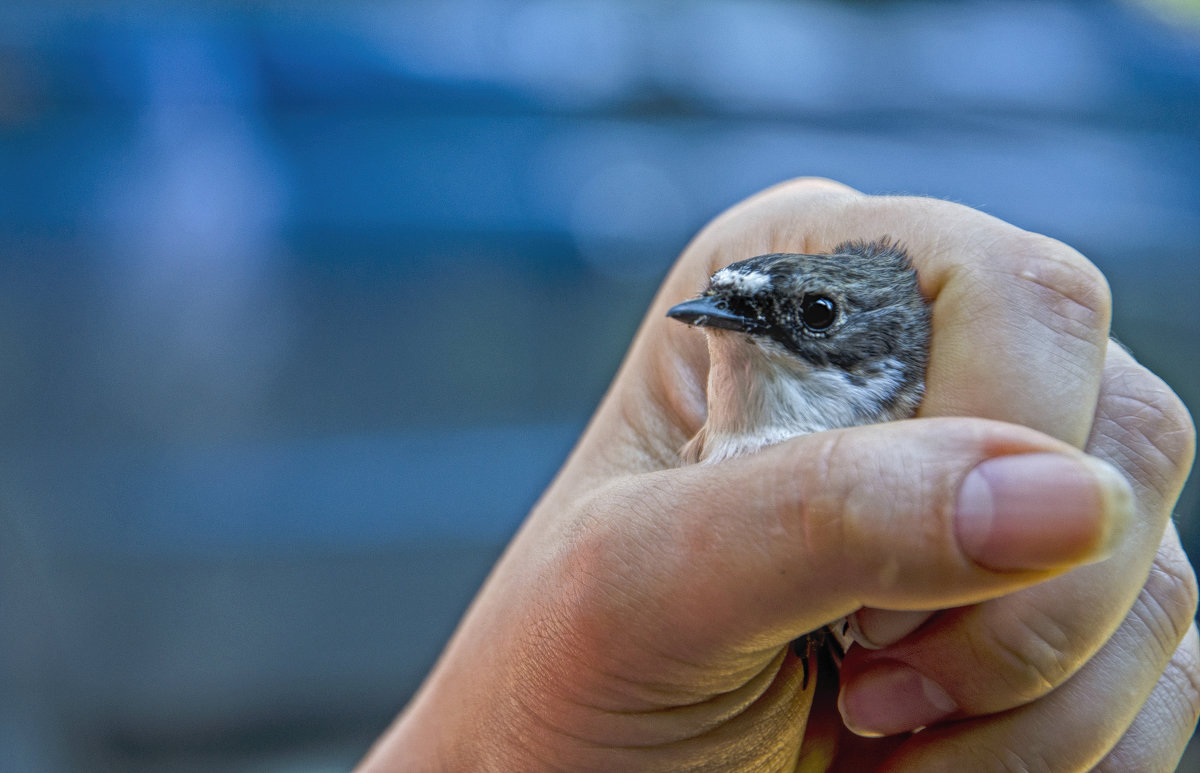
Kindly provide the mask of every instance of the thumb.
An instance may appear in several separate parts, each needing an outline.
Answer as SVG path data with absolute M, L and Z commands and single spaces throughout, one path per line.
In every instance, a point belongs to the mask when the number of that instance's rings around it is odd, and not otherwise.
M 1004 594 L 1109 555 L 1132 521 L 1132 494 L 1126 481 L 1112 467 L 1048 436 L 1022 427 L 982 419 L 938 418 L 880 424 L 801 437 L 753 455 L 714 465 L 701 465 L 628 478 L 620 485 L 643 489 L 618 493 L 634 523 L 610 524 L 631 539 L 625 543 L 638 570 L 625 575 L 627 592 L 639 596 L 640 622 L 672 640 L 709 651 L 778 646 L 866 605 L 891 609 L 927 610 L 969 604 Z

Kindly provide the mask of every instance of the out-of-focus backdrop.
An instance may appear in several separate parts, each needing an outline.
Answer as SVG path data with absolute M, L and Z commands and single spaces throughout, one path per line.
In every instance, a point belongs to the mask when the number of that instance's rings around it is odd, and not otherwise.
M 54 2 L 0 7 L 0 769 L 19 771 L 316 771 L 348 769 L 417 686 L 487 569 L 567 452 L 605 388 L 659 280 L 691 234 L 713 215 L 757 190 L 794 175 L 828 175 L 869 192 L 925 193 L 962 202 L 1075 245 L 1106 271 L 1115 293 L 1116 333 L 1200 410 L 1200 34 L 1195 3 L 1037 2 L 684 2 L 455 0 L 257 5 L 179 0 L 164 4 Z M 1192 555 L 1198 556 L 1194 486 L 1179 507 Z

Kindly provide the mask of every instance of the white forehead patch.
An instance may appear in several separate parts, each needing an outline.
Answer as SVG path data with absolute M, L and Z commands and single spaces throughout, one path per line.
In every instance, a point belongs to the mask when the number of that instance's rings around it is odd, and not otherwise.
M 711 283 L 714 288 L 734 291 L 744 295 L 752 295 L 771 288 L 771 279 L 769 275 L 755 271 L 745 272 L 733 271 L 727 267 L 716 272 L 711 279 Z

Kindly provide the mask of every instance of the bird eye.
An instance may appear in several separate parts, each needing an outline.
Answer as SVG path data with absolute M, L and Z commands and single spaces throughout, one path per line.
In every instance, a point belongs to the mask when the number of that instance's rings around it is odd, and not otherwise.
M 815 295 L 804 296 L 801 302 L 801 316 L 806 327 L 813 331 L 820 332 L 829 328 L 835 322 L 837 307 L 833 300 L 825 296 Z

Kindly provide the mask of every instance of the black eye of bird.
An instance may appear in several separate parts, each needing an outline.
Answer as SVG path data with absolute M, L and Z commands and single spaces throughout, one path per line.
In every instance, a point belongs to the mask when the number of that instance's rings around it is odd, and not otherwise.
M 829 328 L 835 320 L 837 307 L 833 300 L 825 296 L 817 295 L 806 295 L 801 302 L 801 312 L 802 320 L 806 327 L 813 331 L 820 332 Z

